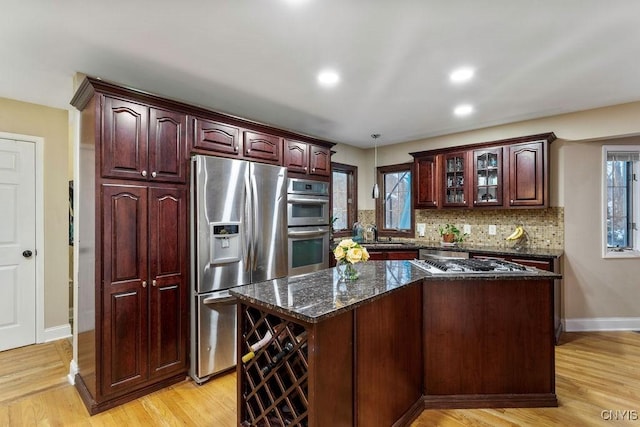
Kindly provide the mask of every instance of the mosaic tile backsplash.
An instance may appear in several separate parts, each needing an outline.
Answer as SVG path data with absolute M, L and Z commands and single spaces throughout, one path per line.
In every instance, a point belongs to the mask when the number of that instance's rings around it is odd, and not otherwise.
M 504 239 L 512 233 L 516 225 L 522 225 L 528 236 L 528 247 L 535 248 L 564 249 L 564 209 L 560 207 L 553 207 L 544 209 L 456 210 L 415 210 L 415 223 L 426 223 L 425 237 L 415 237 L 417 244 L 421 241 L 428 242 L 440 241 L 440 236 L 438 230 L 439 226 L 449 223 L 456 225 L 461 231 L 464 224 L 470 224 L 472 233 L 465 237 L 464 242 L 475 245 L 483 245 L 500 247 L 513 245 L 513 242 L 509 242 Z M 358 215 L 359 221 L 365 224 L 375 223 L 375 210 L 359 210 Z M 496 225 L 496 234 L 490 236 L 488 232 L 489 225 Z

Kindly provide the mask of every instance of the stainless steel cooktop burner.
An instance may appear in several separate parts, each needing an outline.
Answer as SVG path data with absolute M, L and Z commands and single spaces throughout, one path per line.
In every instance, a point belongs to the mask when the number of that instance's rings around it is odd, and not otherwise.
M 507 261 L 492 259 L 423 259 L 410 261 L 416 266 L 433 274 L 502 274 L 535 273 L 536 271 L 523 265 Z

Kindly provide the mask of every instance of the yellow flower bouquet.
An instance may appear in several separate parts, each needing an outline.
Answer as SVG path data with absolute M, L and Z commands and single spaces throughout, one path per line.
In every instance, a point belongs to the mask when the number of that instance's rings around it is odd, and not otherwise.
M 359 272 L 355 265 L 361 262 L 365 262 L 370 258 L 366 248 L 351 239 L 345 239 L 340 242 L 333 251 L 339 273 L 344 280 L 354 280 L 358 278 Z

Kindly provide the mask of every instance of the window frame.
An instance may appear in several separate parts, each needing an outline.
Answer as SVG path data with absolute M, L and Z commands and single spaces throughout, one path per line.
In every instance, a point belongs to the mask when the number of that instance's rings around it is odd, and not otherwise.
M 636 224 L 636 228 L 632 230 L 633 235 L 632 237 L 633 245 L 630 249 L 618 250 L 614 250 L 608 247 L 607 224 L 608 191 L 607 172 L 607 164 L 609 153 L 618 152 L 636 152 L 640 153 L 640 145 L 603 145 L 602 149 L 601 196 L 601 220 L 602 234 L 601 239 L 602 253 L 602 257 L 608 259 L 631 258 L 640 258 L 640 252 L 640 182 L 637 181 L 640 179 L 640 161 L 633 170 L 637 177 L 631 191 L 633 195 L 632 200 L 633 205 L 632 220 Z
M 347 226 L 352 225 L 357 221 L 358 213 L 357 182 L 358 169 L 357 166 L 334 162 L 330 163 L 332 168 L 331 181 L 331 194 L 330 203 L 331 215 L 333 216 L 333 172 L 345 173 L 347 176 L 347 199 L 351 198 L 352 202 L 350 204 L 347 200 Z M 333 230 L 333 237 L 346 237 L 352 235 L 352 228 L 348 227 L 345 230 Z
M 390 237 L 415 238 L 415 212 L 413 208 L 414 201 L 413 199 L 414 195 L 412 190 L 413 186 L 413 180 L 415 176 L 414 169 L 414 162 L 405 163 L 378 167 L 376 171 L 376 179 L 380 192 L 380 197 L 376 199 L 375 208 L 376 223 L 379 237 Z M 411 175 L 411 179 L 409 195 L 411 197 L 410 212 L 410 228 L 406 230 L 388 229 L 384 228 L 385 219 L 384 205 L 385 201 L 384 174 L 391 173 L 402 172 L 409 171 Z

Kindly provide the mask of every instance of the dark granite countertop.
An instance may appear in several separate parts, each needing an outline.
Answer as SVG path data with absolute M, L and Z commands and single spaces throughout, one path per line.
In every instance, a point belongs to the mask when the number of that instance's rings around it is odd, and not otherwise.
M 443 247 L 439 242 L 426 242 L 422 243 L 412 243 L 420 248 L 441 250 L 446 251 L 457 251 L 503 255 L 510 255 L 508 256 L 519 255 L 525 257 L 534 257 L 557 258 L 561 257 L 564 251 L 560 249 L 538 248 L 529 248 L 515 249 L 511 247 L 501 246 L 495 246 L 473 245 L 461 243 L 451 247 L 447 246 Z
M 538 248 L 528 248 L 516 249 L 506 246 L 496 246 L 474 245 L 462 243 L 452 246 L 442 246 L 439 241 L 404 240 L 406 241 L 390 241 L 368 242 L 361 242 L 361 245 L 365 247 L 369 250 L 407 250 L 434 249 L 446 251 L 469 252 L 482 253 L 498 255 L 506 255 L 510 256 L 517 255 L 528 257 L 557 258 L 561 257 L 564 252 L 562 249 Z M 331 249 L 335 248 L 339 240 L 337 240 L 331 243 Z
M 350 282 L 341 281 L 336 268 L 324 269 L 313 273 L 276 279 L 230 289 L 230 293 L 239 299 L 292 317 L 308 323 L 316 323 L 381 297 L 388 293 L 421 280 L 439 281 L 446 285 L 447 280 L 537 280 L 543 278 L 557 278 L 562 276 L 540 270 L 530 274 L 499 275 L 485 274 L 433 275 L 415 266 L 408 261 L 369 261 L 360 265 L 360 276 L 358 280 Z

